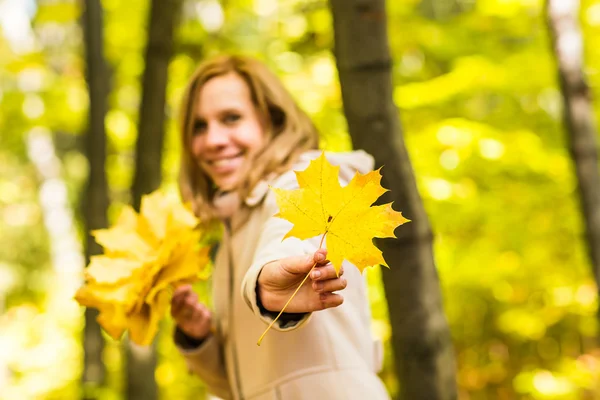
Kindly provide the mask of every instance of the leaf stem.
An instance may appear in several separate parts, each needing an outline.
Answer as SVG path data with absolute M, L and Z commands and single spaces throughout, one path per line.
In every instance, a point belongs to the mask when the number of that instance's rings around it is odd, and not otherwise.
M 261 343 L 266 334 L 280 317 L 299 290 L 304 284 L 310 275 L 310 274 L 314 269 L 318 263 L 315 262 L 302 281 L 291 296 L 287 301 L 277 316 L 270 324 L 260 337 L 258 340 L 257 344 L 259 347 Z M 321 238 L 320 244 L 319 245 L 319 249 L 321 249 L 327 230 Z

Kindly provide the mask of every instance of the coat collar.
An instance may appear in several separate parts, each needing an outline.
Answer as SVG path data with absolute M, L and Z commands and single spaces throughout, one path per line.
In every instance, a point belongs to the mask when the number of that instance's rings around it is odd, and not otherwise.
M 260 205 L 269 192 L 269 182 L 272 180 L 261 180 L 255 186 L 248 197 L 244 200 L 242 205 L 237 191 L 227 192 L 217 192 L 213 200 L 213 204 L 219 218 L 224 221 L 225 225 L 230 229 L 231 233 L 235 233 L 247 220 L 252 209 Z
M 251 192 L 249 196 L 244 201 L 245 205 L 251 208 L 256 206 L 261 203 L 268 193 L 269 189 L 269 184 L 267 180 L 260 180 Z

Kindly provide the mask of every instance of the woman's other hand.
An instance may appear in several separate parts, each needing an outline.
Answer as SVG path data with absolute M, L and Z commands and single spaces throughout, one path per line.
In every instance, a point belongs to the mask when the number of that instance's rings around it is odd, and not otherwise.
M 317 263 L 310 276 L 284 311 L 292 313 L 300 313 L 311 312 L 339 306 L 343 303 L 343 296 L 334 292 L 344 289 L 348 282 L 342 277 L 343 268 L 337 277 L 333 265 L 326 260 L 326 249 L 320 249 L 310 256 L 301 256 L 289 257 L 268 263 L 263 267 L 258 279 L 258 294 L 263 307 L 269 311 L 276 312 L 280 311 L 310 270 Z
M 186 335 L 197 340 L 201 340 L 205 338 L 210 334 L 211 330 L 212 315 L 205 305 L 199 302 L 197 294 L 193 291 L 191 285 L 181 285 L 174 291 L 171 303 L 171 314 L 178 328 Z

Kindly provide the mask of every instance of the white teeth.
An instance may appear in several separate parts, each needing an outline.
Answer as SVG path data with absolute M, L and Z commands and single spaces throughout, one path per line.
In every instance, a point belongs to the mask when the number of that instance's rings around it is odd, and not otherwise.
M 219 167 L 217 168 L 225 167 L 229 166 L 229 165 L 237 160 L 240 156 L 241 155 L 238 155 L 233 157 L 227 158 L 219 159 L 211 161 L 210 164 L 214 167 Z
M 224 167 L 228 165 L 232 160 L 233 159 L 222 159 L 220 160 L 216 160 L 212 162 L 213 166 L 218 167 Z

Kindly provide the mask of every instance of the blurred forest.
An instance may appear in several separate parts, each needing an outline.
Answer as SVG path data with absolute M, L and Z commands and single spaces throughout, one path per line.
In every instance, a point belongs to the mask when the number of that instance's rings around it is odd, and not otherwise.
M 435 253 L 446 311 L 456 351 L 459 399 L 600 399 L 600 350 L 597 314 L 598 295 L 584 241 L 584 225 L 578 198 L 577 183 L 567 144 L 558 74 L 546 20 L 543 0 L 387 0 L 388 29 L 393 60 L 394 96 L 419 189 L 435 233 Z M 83 310 L 71 297 L 82 282 L 84 233 L 79 205 L 89 169 L 82 138 L 87 128 L 88 100 L 81 22 L 82 4 L 74 0 L 0 0 L 0 399 L 77 399 L 90 389 L 101 400 L 124 399 L 124 346 L 107 338 L 103 358 L 108 380 L 102 388 L 87 388 L 81 384 L 83 357 Z M 162 186 L 175 192 L 179 148 L 175 119 L 184 85 L 200 59 L 223 51 L 242 52 L 260 57 L 277 73 L 320 129 L 323 149 L 339 151 L 351 149 L 333 54 L 332 16 L 325 0 L 184 0 L 175 32 L 173 56 L 168 68 L 166 133 L 162 158 Z M 131 193 L 150 0 L 103 0 L 104 52 L 110 73 L 106 124 L 110 222 L 114 220 L 122 206 L 132 202 Z M 202 399 L 206 393 L 200 380 L 189 375 L 171 340 L 172 323 L 166 319 L 158 340 L 156 376 L 160 399 Z M 585 72 L 594 98 L 600 97 L 600 48 L 594 45 L 600 38 L 600 0 L 581 0 L 580 21 L 584 36 Z M 374 332 L 388 344 L 382 377 L 391 393 L 398 393 L 399 384 L 392 363 L 387 307 L 378 269 L 369 270 Z M 600 113 L 600 101 L 595 103 L 595 115 Z M 206 284 L 197 288 L 206 297 Z

